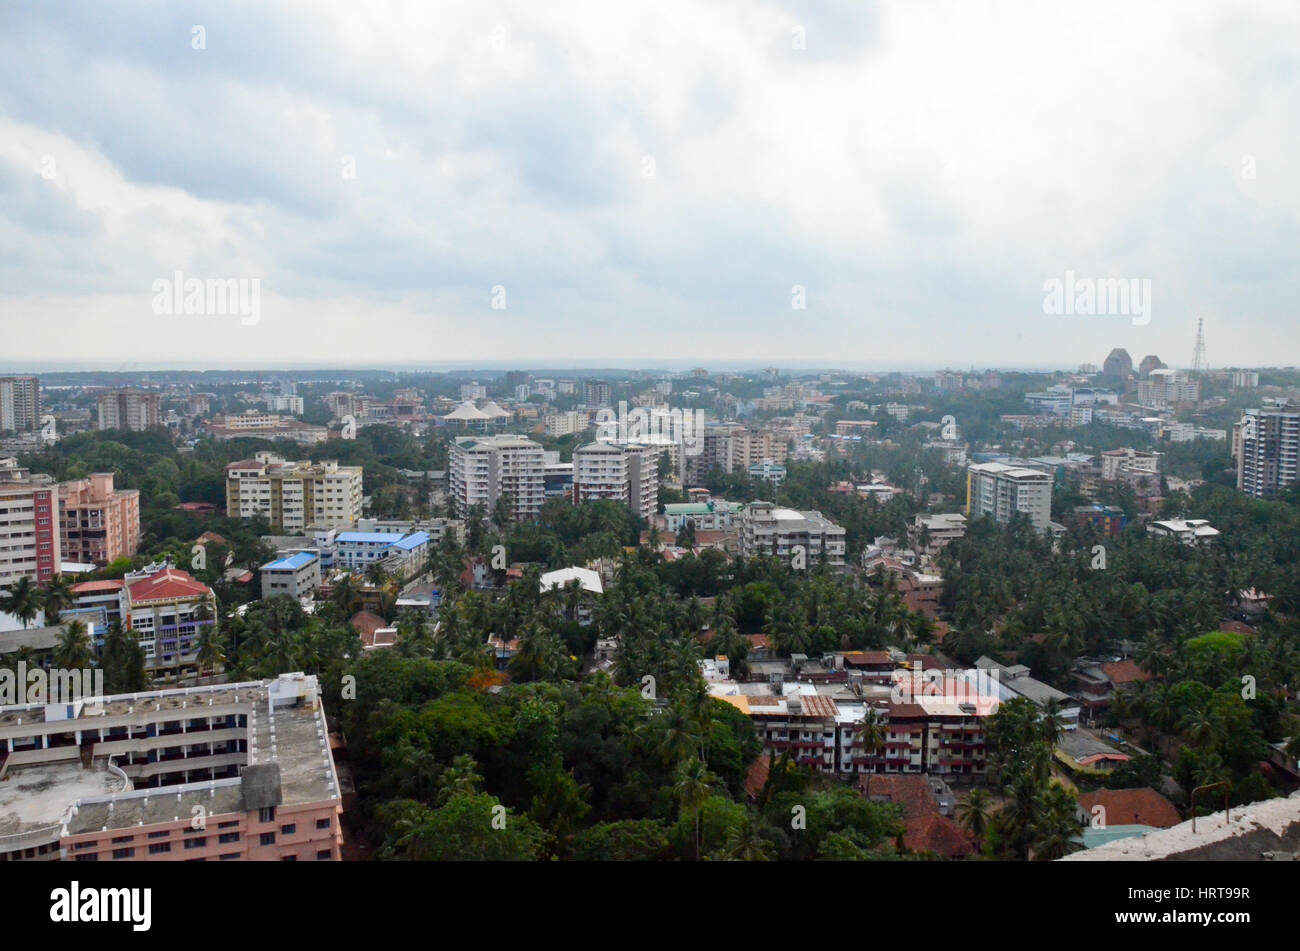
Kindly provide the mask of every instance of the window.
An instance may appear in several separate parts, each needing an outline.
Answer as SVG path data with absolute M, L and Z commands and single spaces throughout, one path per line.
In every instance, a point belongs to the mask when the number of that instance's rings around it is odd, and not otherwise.
M 218 828 L 221 829 L 233 828 L 238 826 L 238 821 L 228 821 L 219 823 Z
M 132 842 L 134 837 L 131 835 L 121 836 L 113 837 L 111 841 L 114 844 Z
M 262 807 L 259 811 L 259 821 L 263 823 L 273 822 L 275 815 L 275 807 Z
M 112 851 L 112 857 L 114 860 L 129 859 L 134 856 L 134 848 L 119 848 Z
M 86 841 L 73 844 L 74 850 L 81 850 L 94 847 L 97 843 L 94 841 Z
M 219 861 L 236 860 L 240 859 L 240 853 L 236 852 L 231 853 L 224 853 L 219 856 Z
M 259 840 L 259 844 L 263 846 L 274 845 L 276 840 L 276 835 L 273 831 L 269 833 L 261 833 Z
M 296 855 L 289 855 L 281 857 L 281 861 L 286 862 L 296 862 L 297 858 Z
M 184 842 L 184 848 L 188 850 L 189 849 L 200 848 L 206 846 L 206 837 L 189 839 Z
M 280 833 L 286 835 L 293 835 L 296 831 L 296 824 L 287 824 L 280 827 Z
M 316 820 L 316 829 L 327 829 L 332 827 L 332 820 L 328 818 L 324 818 Z
M 237 831 L 230 833 L 224 833 L 219 835 L 218 840 L 219 844 L 227 844 L 240 841 L 240 835 Z
M 148 832 L 148 838 L 153 839 L 166 838 L 170 835 L 169 831 L 163 830 L 165 831 Z
M 318 861 L 326 861 L 332 859 L 332 851 L 328 849 L 318 851 L 316 857 Z
M 98 854 L 90 853 L 76 856 L 76 861 L 98 861 Z
M 171 851 L 171 843 L 157 843 L 149 845 L 149 854 L 153 855 L 167 853 Z

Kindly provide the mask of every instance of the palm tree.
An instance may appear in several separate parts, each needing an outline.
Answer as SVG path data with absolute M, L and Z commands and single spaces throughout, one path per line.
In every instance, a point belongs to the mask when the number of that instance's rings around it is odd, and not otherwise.
M 225 662 L 224 638 L 213 624 L 200 626 L 195 642 L 196 653 L 195 658 L 201 680 L 205 669 L 214 673 L 216 668 Z
M 775 844 L 762 836 L 762 823 L 749 813 L 743 822 L 733 827 L 728 834 L 725 847 L 725 855 L 730 861 L 771 861 L 776 853 Z
M 58 636 L 53 656 L 55 666 L 64 670 L 75 670 L 89 667 L 92 659 L 92 647 L 85 622 L 79 619 L 75 619 L 66 623 Z
M 682 813 L 693 818 L 695 830 L 695 859 L 700 860 L 701 813 L 703 806 L 711 794 L 711 785 L 715 777 L 707 769 L 704 762 L 698 758 L 690 758 L 681 763 L 676 772 L 673 787 L 673 791 L 681 805 Z
M 865 710 L 863 718 L 857 726 L 855 743 L 862 751 L 864 756 L 874 757 L 886 744 L 887 718 L 876 708 L 869 706 Z M 869 798 L 871 777 L 876 768 L 873 762 L 866 774 L 864 796 Z
M 985 790 L 978 788 L 973 788 L 965 801 L 958 803 L 956 810 L 959 824 L 978 839 L 982 840 L 987 833 L 990 821 L 992 800 L 990 796 Z
M 1048 699 L 1044 705 L 1040 722 L 1044 738 L 1054 747 L 1060 738 L 1065 728 L 1065 720 L 1062 702 L 1058 697 L 1053 696 Z
M 42 598 L 42 603 L 46 612 L 46 624 L 53 624 L 59 621 L 61 611 L 73 603 L 72 586 L 66 575 L 61 573 L 54 576 L 47 585 Z
M 18 579 L 0 598 L 0 610 L 12 615 L 22 622 L 25 630 L 40 611 L 41 592 L 32 581 L 30 577 L 25 576 Z

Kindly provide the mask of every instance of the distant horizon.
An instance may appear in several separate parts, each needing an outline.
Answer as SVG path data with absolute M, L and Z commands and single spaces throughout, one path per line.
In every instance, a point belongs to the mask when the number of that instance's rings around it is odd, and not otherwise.
M 535 375 L 589 374 L 601 371 L 633 371 L 646 374 L 687 372 L 702 366 L 711 375 L 717 373 L 758 373 L 771 366 L 786 375 L 825 373 L 930 375 L 940 372 L 979 374 L 990 372 L 1047 373 L 1079 373 L 1079 365 L 1012 365 L 959 367 L 948 364 L 893 364 L 790 362 L 713 361 L 706 364 L 695 361 L 665 360 L 650 363 L 613 360 L 599 361 L 577 361 L 574 365 L 562 366 L 504 360 L 481 361 L 440 361 L 428 363 L 368 363 L 357 364 L 313 362 L 298 363 L 246 362 L 223 361 L 208 363 L 143 362 L 111 368 L 78 361 L 42 363 L 23 361 L 0 364 L 0 375 L 101 374 L 240 372 L 272 373 L 318 372 L 427 373 L 527 371 Z M 1204 372 L 1295 370 L 1295 365 L 1277 366 L 1240 366 L 1207 368 Z M 1186 366 L 1169 365 L 1173 369 L 1189 370 Z M 1095 363 L 1100 374 L 1102 360 Z

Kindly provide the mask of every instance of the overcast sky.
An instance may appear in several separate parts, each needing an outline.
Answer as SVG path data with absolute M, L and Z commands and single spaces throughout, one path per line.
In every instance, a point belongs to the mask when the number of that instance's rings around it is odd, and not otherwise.
M 532 363 L 776 360 L 854 366 L 1041 366 L 1100 362 L 1114 345 L 1186 366 L 1203 316 L 1211 366 L 1300 364 L 1300 4 L 1165 2 L 718 2 L 468 3 L 325 0 L 186 3 L 6 0 L 0 21 L 0 363 L 359 364 L 462 360 Z M 1149 280 L 1149 323 L 1140 316 L 1045 314 L 1046 280 Z M 259 280 L 258 315 L 156 313 L 155 281 L 183 278 Z

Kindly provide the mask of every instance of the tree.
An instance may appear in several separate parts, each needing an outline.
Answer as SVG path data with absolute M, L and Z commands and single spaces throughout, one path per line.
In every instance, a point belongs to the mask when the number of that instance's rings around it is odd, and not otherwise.
M 982 840 L 988 829 L 990 818 L 991 797 L 985 790 L 978 788 L 973 788 L 966 800 L 958 803 L 956 810 L 959 824 L 978 839 Z
M 0 610 L 12 615 L 20 621 L 25 630 L 40 611 L 41 593 L 29 576 L 22 576 L 0 596 Z
M 46 624 L 53 624 L 59 621 L 61 611 L 74 603 L 71 583 L 66 575 L 61 573 L 54 576 L 47 585 L 42 598 L 42 603 L 46 613 Z
M 861 750 L 864 756 L 873 757 L 886 745 L 887 718 L 878 710 L 871 706 L 866 706 L 863 718 L 857 725 L 855 746 Z M 871 776 L 876 770 L 873 762 L 866 774 L 865 798 L 869 798 Z
M 64 670 L 75 670 L 89 667 L 92 660 L 92 646 L 85 622 L 79 619 L 74 619 L 65 624 L 58 636 L 53 654 L 54 666 Z

